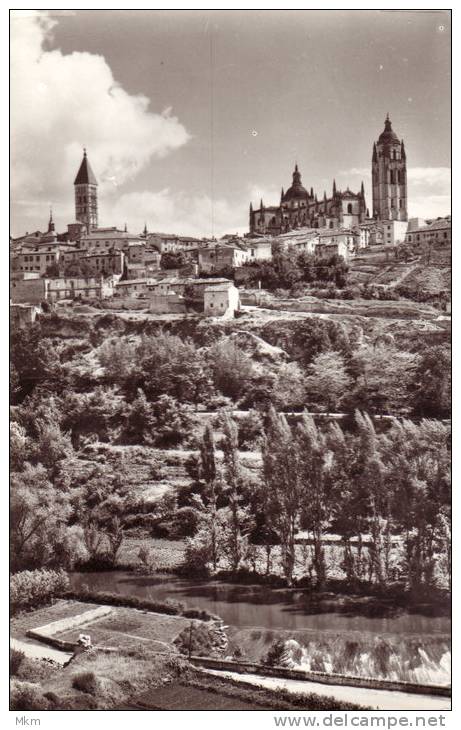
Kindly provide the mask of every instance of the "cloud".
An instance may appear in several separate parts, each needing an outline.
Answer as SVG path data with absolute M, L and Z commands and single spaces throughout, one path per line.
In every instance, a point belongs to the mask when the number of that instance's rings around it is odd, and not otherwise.
M 447 215 L 450 211 L 451 203 L 451 169 L 447 167 L 408 167 L 407 172 L 408 196 L 408 213 L 410 217 L 430 218 Z M 371 170 L 367 168 L 353 168 L 340 171 L 340 182 L 351 180 L 351 187 L 359 188 L 361 178 L 365 183 L 366 196 L 371 208 Z
M 136 233 L 141 232 L 146 223 L 149 231 L 184 234 L 199 237 L 215 235 L 219 237 L 225 233 L 243 233 L 247 231 L 246 218 L 239 206 L 230 205 L 225 199 L 216 199 L 212 201 L 208 195 L 189 195 L 171 191 L 166 188 L 159 191 L 136 191 L 105 198 L 101 203 L 101 215 L 104 221 L 112 221 L 113 225 L 121 226 L 127 221 L 130 232 Z M 236 221 L 240 221 L 243 225 L 235 227 Z
M 111 70 L 103 56 L 82 52 L 64 54 L 59 50 L 46 50 L 52 37 L 52 31 L 57 22 L 48 12 L 13 12 L 11 27 L 11 143 L 13 219 L 17 216 L 23 221 L 27 219 L 27 208 L 18 201 L 28 200 L 41 201 L 44 207 L 52 201 L 68 208 L 69 180 L 73 179 L 82 154 L 82 147 L 86 145 L 93 166 L 98 172 L 100 194 L 133 179 L 155 157 L 162 157 L 184 145 L 190 137 L 184 126 L 166 109 L 160 113 L 151 111 L 147 96 L 129 94 L 114 78 Z

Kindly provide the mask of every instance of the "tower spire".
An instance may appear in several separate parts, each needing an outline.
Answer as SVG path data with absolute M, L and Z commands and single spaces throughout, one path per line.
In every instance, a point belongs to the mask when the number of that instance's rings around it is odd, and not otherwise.
M 86 225 L 87 232 L 97 227 L 98 223 L 97 190 L 97 181 L 88 159 L 86 147 L 83 147 L 83 158 L 76 177 L 74 181 L 75 199 L 75 212 L 76 220 Z
M 55 225 L 53 219 L 52 210 L 52 206 L 50 206 L 50 214 L 48 226 L 48 233 L 54 232 L 55 229 Z

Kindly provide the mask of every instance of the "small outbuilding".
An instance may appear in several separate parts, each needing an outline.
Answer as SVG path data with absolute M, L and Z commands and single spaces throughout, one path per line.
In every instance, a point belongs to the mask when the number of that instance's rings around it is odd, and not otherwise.
M 204 314 L 210 316 L 225 316 L 233 317 L 235 312 L 240 309 L 240 302 L 239 291 L 230 281 L 225 283 L 216 284 L 205 288 L 204 293 Z

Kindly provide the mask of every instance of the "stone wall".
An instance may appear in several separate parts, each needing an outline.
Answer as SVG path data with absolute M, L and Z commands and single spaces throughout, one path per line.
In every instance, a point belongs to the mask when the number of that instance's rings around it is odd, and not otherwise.
M 400 691 L 410 693 L 451 697 L 451 688 L 434 685 L 422 685 L 405 682 L 390 681 L 368 678 L 347 676 L 291 669 L 285 667 L 264 665 L 256 663 L 217 659 L 209 657 L 199 657 L 191 656 L 190 661 L 195 665 L 210 669 L 220 670 L 245 674 L 255 674 L 264 676 L 315 682 L 332 685 L 351 686 L 390 691 Z

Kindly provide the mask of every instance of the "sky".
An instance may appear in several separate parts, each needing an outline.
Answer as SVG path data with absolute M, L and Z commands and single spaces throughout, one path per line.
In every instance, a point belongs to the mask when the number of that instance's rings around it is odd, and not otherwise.
M 405 141 L 408 171 L 409 215 L 429 218 L 450 213 L 451 60 L 449 11 L 335 11 L 202 11 L 57 10 L 51 11 L 11 11 L 11 235 L 46 228 L 51 205 L 58 232 L 75 219 L 73 182 L 85 148 L 98 181 L 99 225 L 123 227 L 126 223 L 130 232 L 139 233 L 146 223 L 149 230 L 203 236 L 248 231 L 248 203 L 278 204 L 281 187 L 289 187 L 295 162 L 299 166 L 304 186 L 330 195 L 334 177 L 338 187 L 358 191 L 363 178 L 368 208 L 372 207 L 370 182 L 372 145 L 383 129 L 387 111 L 398 136 Z

